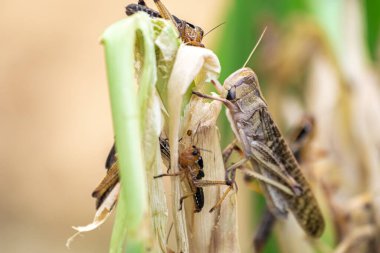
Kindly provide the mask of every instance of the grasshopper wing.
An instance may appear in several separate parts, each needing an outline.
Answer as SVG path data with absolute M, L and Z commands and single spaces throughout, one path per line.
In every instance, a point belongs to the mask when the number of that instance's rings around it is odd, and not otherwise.
M 260 173 L 269 178 L 279 182 L 292 188 L 294 186 L 293 190 L 294 194 L 290 195 L 272 186 L 268 185 L 262 183 L 264 189 L 264 193 L 269 200 L 268 206 L 272 208 L 274 207 L 278 210 L 273 214 L 284 214 L 288 208 L 294 215 L 298 222 L 308 235 L 315 237 L 319 237 L 322 233 L 324 229 L 324 220 L 309 184 L 304 177 L 296 160 L 289 147 L 282 136 L 278 128 L 266 108 L 261 108 L 256 112 L 263 127 L 260 140 L 256 141 L 251 139 L 250 143 L 252 155 L 250 159 L 254 166 Z

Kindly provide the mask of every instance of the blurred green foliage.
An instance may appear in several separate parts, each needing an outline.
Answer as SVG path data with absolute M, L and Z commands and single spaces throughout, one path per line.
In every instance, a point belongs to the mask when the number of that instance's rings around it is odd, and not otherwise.
M 363 0 L 364 13 L 365 11 L 364 19 L 366 27 L 366 40 L 369 52 L 372 59 L 373 60 L 378 60 L 376 54 L 376 50 L 377 52 L 379 44 L 380 22 L 380 17 L 379 13 L 380 7 L 380 1 L 376 0 L 365 0 L 364 2 Z

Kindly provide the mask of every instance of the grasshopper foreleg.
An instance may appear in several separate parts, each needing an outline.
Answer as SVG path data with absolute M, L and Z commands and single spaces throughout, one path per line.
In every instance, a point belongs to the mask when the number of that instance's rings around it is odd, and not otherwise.
M 228 100 L 220 97 L 207 95 L 196 91 L 194 91 L 191 93 L 200 97 L 209 99 L 216 100 L 222 102 L 229 108 L 233 108 L 234 106 L 235 105 Z

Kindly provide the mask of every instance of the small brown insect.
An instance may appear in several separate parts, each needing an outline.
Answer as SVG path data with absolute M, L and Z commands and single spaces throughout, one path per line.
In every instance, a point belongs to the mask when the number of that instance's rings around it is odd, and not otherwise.
M 154 178 L 158 178 L 166 176 L 180 176 L 182 181 L 186 181 L 190 190 L 190 193 L 184 195 L 180 200 L 180 206 L 179 210 L 181 210 L 183 202 L 186 198 L 193 196 L 195 208 L 194 212 L 200 212 L 204 205 L 204 196 L 202 187 L 197 186 L 197 182 L 205 176 L 203 169 L 203 159 L 200 153 L 200 149 L 193 145 L 182 152 L 179 157 L 179 167 L 180 171 L 177 173 L 171 173 L 161 174 L 154 177 Z
M 190 45 L 200 47 L 205 47 L 201 42 L 204 36 L 204 32 L 201 28 L 181 19 L 180 19 L 173 15 L 171 15 L 167 8 L 163 4 L 160 0 L 153 0 L 160 12 L 156 12 L 156 11 L 149 8 L 143 0 L 139 0 L 137 4 L 131 4 L 126 7 L 126 14 L 129 16 L 137 12 L 142 11 L 146 13 L 151 17 L 159 18 L 163 18 L 169 20 L 176 26 L 179 33 L 179 36 L 184 43 Z

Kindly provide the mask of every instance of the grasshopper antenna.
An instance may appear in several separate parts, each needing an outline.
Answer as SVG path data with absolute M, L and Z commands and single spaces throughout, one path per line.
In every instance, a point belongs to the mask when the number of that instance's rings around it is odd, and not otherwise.
M 251 52 L 245 63 L 244 62 L 243 69 L 246 66 L 252 56 L 255 51 L 257 47 L 260 43 L 266 31 L 267 27 L 265 27 L 260 37 L 255 46 Z
M 203 38 L 214 30 L 225 24 L 227 22 L 223 22 L 221 23 L 210 30 L 203 35 Z

